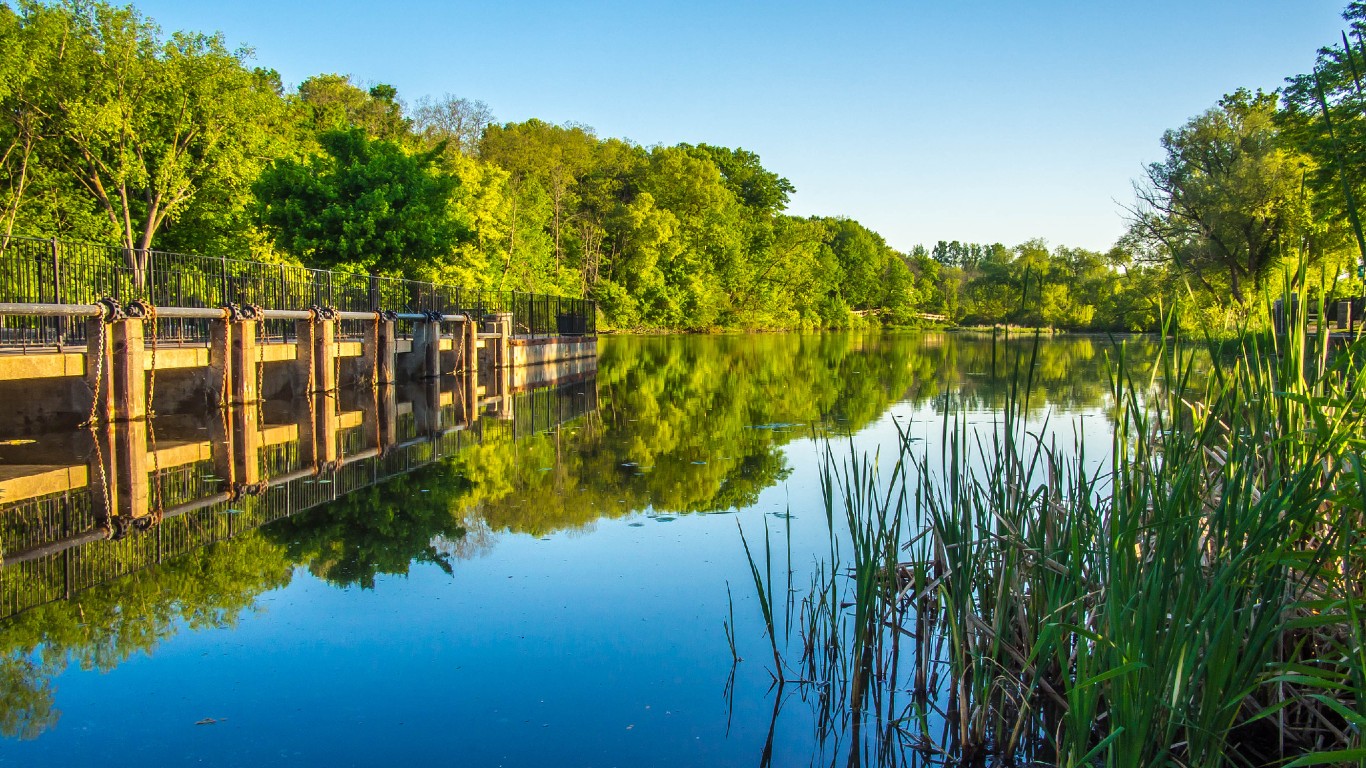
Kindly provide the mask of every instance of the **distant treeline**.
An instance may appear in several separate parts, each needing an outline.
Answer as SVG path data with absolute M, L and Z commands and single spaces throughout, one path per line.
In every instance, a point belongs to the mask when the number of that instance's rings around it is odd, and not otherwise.
M 229 51 L 221 35 L 179 32 L 167 36 L 135 9 L 79 0 L 51 3 L 24 0 L 0 6 L 0 246 L 16 233 L 123 244 L 135 269 L 140 249 L 238 256 L 447 282 L 470 287 L 587 296 L 599 302 L 604 327 L 678 329 L 836 328 L 859 324 L 1008 323 L 1078 329 L 1151 330 L 1177 299 L 1211 315 L 1249 304 L 1270 274 L 1303 255 L 1320 268 L 1319 282 L 1350 278 L 1355 255 L 1333 157 L 1359 169 L 1366 154 L 1359 109 L 1342 109 L 1334 145 L 1316 122 L 1303 77 L 1287 93 L 1284 109 L 1273 96 L 1240 92 L 1164 139 L 1168 160 L 1150 167 L 1132 212 L 1133 230 L 1106 254 L 1030 241 L 1012 247 L 944 242 L 902 254 L 857 221 L 841 217 L 795 217 L 784 212 L 794 187 L 751 152 L 700 143 L 645 147 L 574 124 L 497 123 L 484 103 L 448 95 L 407 105 L 392 86 L 359 87 L 346 76 L 321 73 L 288 92 L 275 71 L 251 66 L 248 50 Z M 1326 73 L 1332 107 L 1359 97 L 1346 64 Z M 1353 4 L 1348 19 L 1359 25 L 1362 12 Z

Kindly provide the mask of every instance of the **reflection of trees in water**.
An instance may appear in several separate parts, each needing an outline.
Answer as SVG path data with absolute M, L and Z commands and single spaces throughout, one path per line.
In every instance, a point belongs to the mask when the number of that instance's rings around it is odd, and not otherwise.
M 1081 408 L 1102 405 L 1108 389 L 1104 354 L 1109 343 L 1086 338 L 1045 339 L 1034 352 L 1034 340 L 928 334 L 921 336 L 786 335 L 604 339 L 597 377 L 599 410 L 550 433 L 514 438 L 509 422 L 483 421 L 483 439 L 440 463 L 351 494 L 331 504 L 21 614 L 0 625 L 0 734 L 32 738 L 56 722 L 50 680 L 70 665 L 107 671 L 138 651 L 149 651 L 180 628 L 232 627 L 263 591 L 286 585 L 296 564 L 332 584 L 373 587 L 381 574 L 407 574 L 414 563 L 430 563 L 450 573 L 457 561 L 488 552 L 500 531 L 537 535 L 584 528 L 595 521 L 649 509 L 672 513 L 699 513 L 744 508 L 789 475 L 782 447 L 803 436 L 857 432 L 901 400 L 937 408 L 995 409 L 1006 400 L 1013 370 L 1035 358 L 1031 407 Z M 1151 359 L 1151 342 L 1132 343 L 1131 358 Z
M 0 626 L 0 733 L 6 737 L 33 738 L 55 723 L 59 714 L 53 706 L 51 679 L 73 665 L 85 670 L 111 670 L 136 653 L 149 652 L 180 629 L 231 628 L 263 592 L 289 584 L 291 567 L 280 548 L 253 532 L 231 541 L 216 544 L 79 593 L 68 600 L 38 606 L 8 619 Z
M 311 574 L 339 586 L 357 585 L 373 589 L 377 574 L 406 575 L 413 563 L 429 563 L 453 574 L 453 559 L 447 546 L 437 546 L 438 541 L 460 540 L 467 533 L 462 519 L 452 513 L 462 484 L 449 482 L 444 465 L 434 464 L 383 483 L 355 491 L 337 501 L 263 528 L 261 534 L 280 545 L 289 561 L 306 564 Z

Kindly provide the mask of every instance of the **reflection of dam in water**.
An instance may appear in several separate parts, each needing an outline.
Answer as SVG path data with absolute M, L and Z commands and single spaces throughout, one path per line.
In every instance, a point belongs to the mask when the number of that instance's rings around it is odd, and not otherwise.
M 307 399 L 253 403 L 195 417 L 177 416 L 101 425 L 94 429 L 7 443 L 0 450 L 0 618 L 77 593 L 110 580 L 315 507 L 447 457 L 482 441 L 484 419 L 501 419 L 516 438 L 548 431 L 597 409 L 596 360 L 589 358 L 519 369 L 493 387 L 493 396 L 463 376 L 431 379 L 413 384 L 317 395 Z

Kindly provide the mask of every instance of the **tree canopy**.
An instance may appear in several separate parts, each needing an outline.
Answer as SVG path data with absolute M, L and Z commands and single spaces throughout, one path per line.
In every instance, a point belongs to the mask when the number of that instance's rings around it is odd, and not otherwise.
M 1344 295 L 1363 286 L 1355 268 L 1366 256 L 1354 203 L 1366 195 L 1365 4 L 1352 2 L 1345 14 L 1352 34 L 1321 50 L 1313 72 L 1292 77 L 1279 95 L 1238 90 L 1162 138 L 1164 158 L 1147 166 L 1137 188 L 1130 232 L 1106 252 L 1049 246 L 1039 239 L 1012 244 L 946 240 L 900 252 L 866 224 L 844 216 L 792 216 L 786 209 L 796 187 L 752 150 L 700 142 L 646 147 L 575 123 L 499 122 L 484 102 L 452 94 L 418 98 L 411 108 L 391 84 L 359 84 L 344 73 L 318 73 L 289 90 L 274 71 L 254 66 L 247 50 L 229 51 L 220 35 L 162 31 L 135 10 L 90 0 L 21 0 L 0 6 L 0 248 L 12 235 L 54 236 L 123 245 L 135 274 L 143 268 L 149 247 L 258 258 L 443 281 L 463 287 L 590 297 L 598 302 L 601 328 L 681 330 L 835 328 L 873 324 L 1008 323 L 1075 329 L 1153 330 L 1162 312 L 1180 300 L 1208 318 L 1249 312 L 1258 294 L 1282 273 Z

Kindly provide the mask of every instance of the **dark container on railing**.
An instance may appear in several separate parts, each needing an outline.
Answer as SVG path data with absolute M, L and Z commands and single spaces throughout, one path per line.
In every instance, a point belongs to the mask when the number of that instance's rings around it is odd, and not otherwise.
M 567 313 L 561 313 L 557 315 L 557 332 L 561 335 L 587 335 L 587 319 L 584 315 Z

